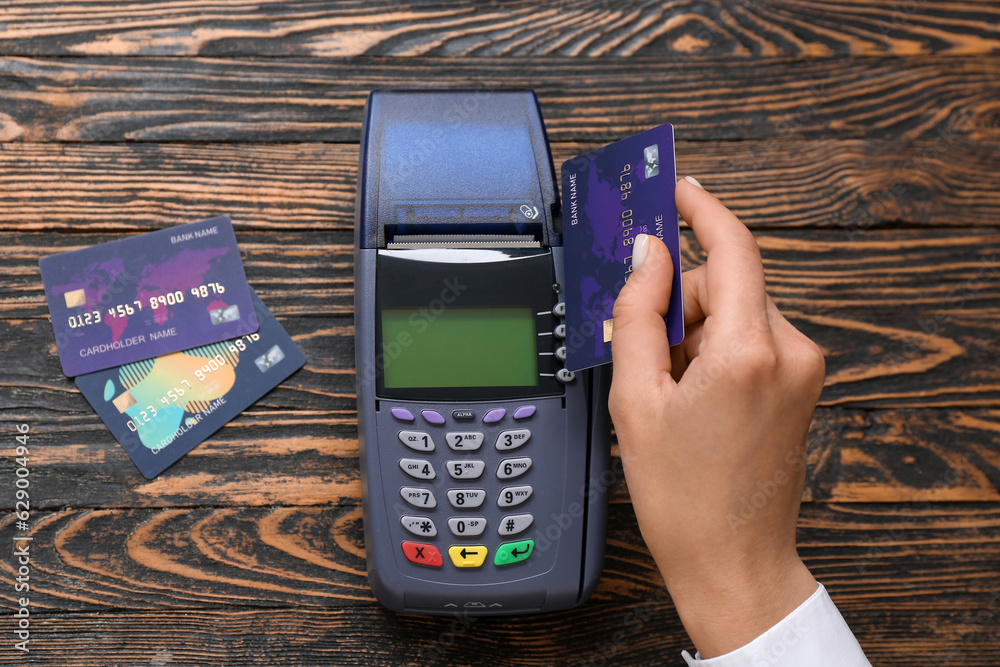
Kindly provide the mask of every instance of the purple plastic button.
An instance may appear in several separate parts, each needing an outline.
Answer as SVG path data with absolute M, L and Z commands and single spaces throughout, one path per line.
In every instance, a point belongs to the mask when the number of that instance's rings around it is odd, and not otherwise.
M 499 422 L 506 414 L 506 410 L 502 408 L 498 408 L 489 411 L 483 418 L 483 422 L 489 424 Z
M 392 408 L 391 411 L 392 415 L 398 420 L 408 422 L 412 422 L 414 418 L 413 414 L 409 410 L 402 408 Z
M 440 425 L 445 423 L 445 419 L 441 414 L 436 411 L 432 410 L 423 410 L 421 413 L 422 416 L 428 423 L 436 425 Z
M 534 415 L 536 411 L 536 407 L 532 405 L 524 406 L 518 408 L 513 415 L 513 419 L 517 420 L 524 419 L 528 418 Z

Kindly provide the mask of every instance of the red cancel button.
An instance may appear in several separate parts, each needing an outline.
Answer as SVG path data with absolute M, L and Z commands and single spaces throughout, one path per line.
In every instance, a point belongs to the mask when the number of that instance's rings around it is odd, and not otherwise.
M 441 567 L 444 563 L 441 555 L 437 548 L 432 545 L 407 541 L 402 542 L 402 543 L 402 549 L 404 554 L 409 561 L 417 564 L 435 567 Z

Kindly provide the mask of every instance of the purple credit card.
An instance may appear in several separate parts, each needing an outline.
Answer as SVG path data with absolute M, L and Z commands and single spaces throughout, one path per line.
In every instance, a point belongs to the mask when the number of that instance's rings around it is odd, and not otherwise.
M 663 240 L 670 252 L 674 267 L 673 287 L 666 319 L 669 345 L 676 345 L 684 339 L 678 219 L 674 197 L 675 180 L 673 129 L 670 124 L 664 124 L 564 162 L 561 169 L 565 274 L 567 369 L 576 371 L 610 362 L 614 302 L 632 270 L 632 244 L 639 233 L 655 235 Z
M 229 217 L 217 217 L 42 258 L 39 263 L 63 372 L 71 377 L 253 333 L 259 326 Z

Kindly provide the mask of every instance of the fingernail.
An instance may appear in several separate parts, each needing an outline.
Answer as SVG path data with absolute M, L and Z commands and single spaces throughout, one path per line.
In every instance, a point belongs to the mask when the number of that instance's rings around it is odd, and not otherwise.
M 638 270 L 643 263 L 647 254 L 649 238 L 647 234 L 639 234 L 635 239 L 633 246 L 632 263 L 632 271 Z
M 704 188 L 697 179 L 692 176 L 685 176 L 685 180 L 697 187 L 704 190 Z

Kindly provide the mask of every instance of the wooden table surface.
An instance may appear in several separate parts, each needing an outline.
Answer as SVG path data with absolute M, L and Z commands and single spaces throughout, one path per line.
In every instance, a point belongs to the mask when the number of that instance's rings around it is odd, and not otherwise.
M 993 2 L 758 1 L 414 3 L 361 2 L 75 1 L 20 0 L 0 3 L 0 333 L 3 433 L 0 493 L 14 510 L 16 424 L 30 426 L 30 530 L 17 531 L 13 510 L 0 519 L 1 664 L 61 665 L 680 664 L 679 650 L 691 647 L 637 529 L 623 479 L 612 487 L 605 570 L 595 596 L 578 610 L 548 615 L 478 620 L 394 615 L 375 603 L 366 582 L 357 449 L 352 335 L 352 230 L 358 142 L 366 93 L 377 87 L 531 87 L 538 93 L 556 162 L 665 121 L 676 124 L 678 173 L 696 175 L 752 228 L 761 247 L 773 300 L 827 353 L 828 378 L 813 425 L 799 534 L 800 554 L 837 603 L 875 665 L 1000 665 L 1000 185 L 1000 8 Z M 221 214 L 233 218 L 249 281 L 305 352 L 306 366 L 155 480 L 144 480 L 69 379 L 61 374 L 37 264 L 49 254 Z M 30 654 L 16 650 L 13 537 L 30 535 Z M 689 232 L 681 240 L 689 267 L 702 257 Z

